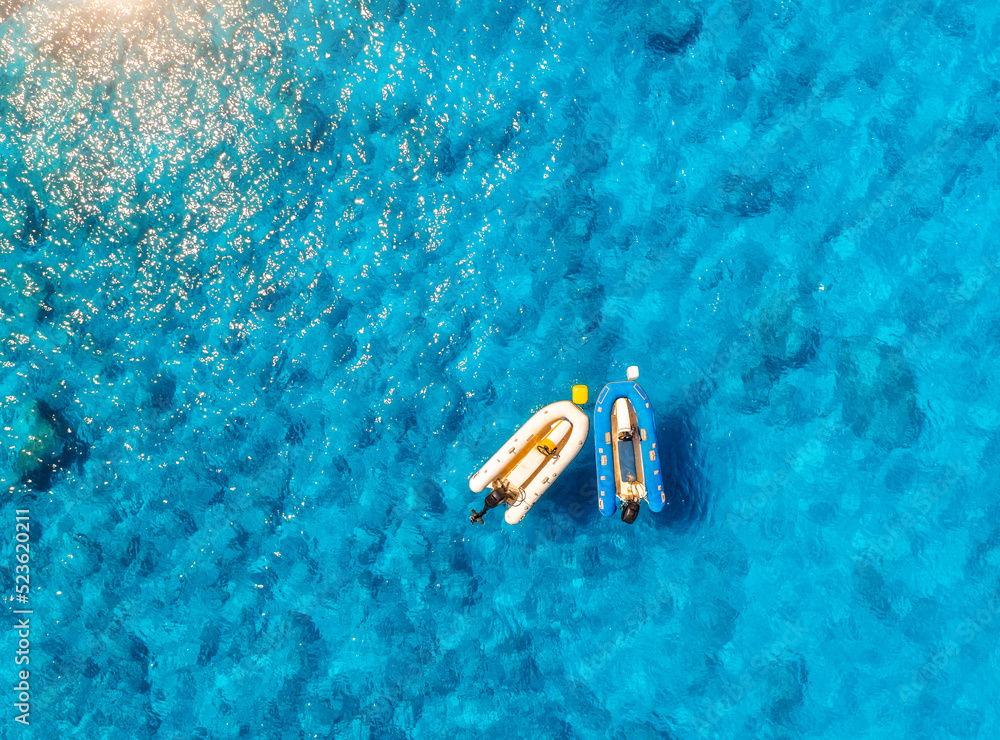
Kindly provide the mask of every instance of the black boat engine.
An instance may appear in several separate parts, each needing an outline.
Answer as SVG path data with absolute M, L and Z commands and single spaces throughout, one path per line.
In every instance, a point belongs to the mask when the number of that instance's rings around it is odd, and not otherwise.
M 639 511 L 640 505 L 638 502 L 632 501 L 622 501 L 621 516 L 623 522 L 630 524 L 632 524 L 635 520 Z
M 470 516 L 470 522 L 475 523 L 484 523 L 482 517 L 487 511 L 499 505 L 507 500 L 508 496 L 506 490 L 500 487 L 496 487 L 486 497 L 483 510 L 479 512 L 472 508 L 472 516 Z

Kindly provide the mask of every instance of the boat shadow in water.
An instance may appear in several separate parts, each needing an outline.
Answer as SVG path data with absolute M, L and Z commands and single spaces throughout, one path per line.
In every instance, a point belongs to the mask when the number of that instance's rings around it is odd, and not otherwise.
M 674 414 L 660 417 L 657 424 L 657 434 L 663 482 L 666 494 L 666 503 L 662 511 L 657 514 L 649 513 L 658 526 L 681 530 L 700 524 L 707 515 L 707 493 L 703 473 L 703 456 L 700 449 L 700 436 L 688 414 Z
M 570 541 L 589 528 L 601 518 L 597 503 L 597 492 L 592 449 L 587 444 L 578 456 L 533 507 L 525 522 L 536 517 L 545 521 L 543 532 L 547 539 L 558 541 Z

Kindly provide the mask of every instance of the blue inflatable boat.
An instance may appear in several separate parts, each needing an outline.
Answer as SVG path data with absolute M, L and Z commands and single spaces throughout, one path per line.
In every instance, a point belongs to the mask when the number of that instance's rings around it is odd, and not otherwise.
M 664 508 L 666 496 L 661 473 L 660 458 L 653 415 L 647 395 L 637 382 L 638 368 L 630 367 L 627 374 L 628 380 L 608 383 L 599 394 L 595 407 L 594 420 L 599 506 L 604 517 L 615 514 L 618 498 L 622 503 L 622 521 L 633 523 L 644 500 L 652 511 L 659 512 Z

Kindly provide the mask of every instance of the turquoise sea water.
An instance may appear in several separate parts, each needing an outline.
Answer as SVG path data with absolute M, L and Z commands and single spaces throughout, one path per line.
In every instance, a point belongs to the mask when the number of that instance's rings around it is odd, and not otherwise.
M 4 737 L 161 738 L 993 738 L 1000 734 L 997 459 L 1000 308 L 997 249 L 998 11 L 994 3 L 590 2 L 154 2 L 147 0 L 39 0 L 4 6 L 0 35 L 0 352 L 5 603 L 14 608 L 14 509 L 31 509 L 32 727 L 14 725 L 11 690 L 4 693 Z M 659 516 L 644 509 L 633 526 L 599 515 L 589 446 L 520 525 L 470 526 L 468 478 L 531 412 L 586 382 L 593 393 L 634 363 L 654 404 L 670 499 Z M 2 680 L 14 686 L 16 633 L 3 629 Z

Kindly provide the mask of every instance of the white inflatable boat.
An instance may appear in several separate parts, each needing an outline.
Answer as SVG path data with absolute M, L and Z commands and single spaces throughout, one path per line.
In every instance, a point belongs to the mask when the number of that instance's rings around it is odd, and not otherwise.
M 477 494 L 490 487 L 482 512 L 472 511 L 471 521 L 482 523 L 482 514 L 504 502 L 508 506 L 504 520 L 510 524 L 518 524 L 531 508 L 582 449 L 589 433 L 590 419 L 576 404 L 587 403 L 587 386 L 575 386 L 573 390 L 574 401 L 560 401 L 547 405 L 532 416 L 490 459 L 470 480 L 470 489 Z

